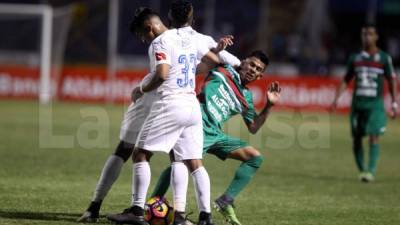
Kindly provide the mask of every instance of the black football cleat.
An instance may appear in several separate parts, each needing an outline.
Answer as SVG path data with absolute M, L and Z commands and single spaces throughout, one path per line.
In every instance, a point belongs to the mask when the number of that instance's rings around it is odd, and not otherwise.
M 144 218 L 143 213 L 143 209 L 137 206 L 133 206 L 133 207 L 126 209 L 121 213 L 117 214 L 111 214 L 107 216 L 107 219 L 112 222 L 119 224 L 123 224 L 142 225 L 149 225 L 149 224 Z
M 101 201 L 99 202 L 94 202 L 92 201 L 89 206 L 87 210 L 85 211 L 81 217 L 77 219 L 77 222 L 84 223 L 94 223 L 98 222 L 99 218 L 99 213 L 101 205 Z
M 213 225 L 211 215 L 211 213 L 201 212 L 200 212 L 198 224 L 196 225 Z
M 173 225 L 196 225 L 193 222 L 188 219 L 184 212 L 180 212 L 176 211 L 174 213 L 174 220 Z

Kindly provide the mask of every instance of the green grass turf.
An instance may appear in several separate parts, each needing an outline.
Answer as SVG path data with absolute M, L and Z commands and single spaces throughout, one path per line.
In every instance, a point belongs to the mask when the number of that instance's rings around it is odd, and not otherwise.
M 339 225 L 400 224 L 400 154 L 399 147 L 400 130 L 399 121 L 390 121 L 387 132 L 381 139 L 381 156 L 376 182 L 369 184 L 360 183 L 357 178 L 358 174 L 353 161 L 347 116 L 274 111 L 260 134 L 249 139 L 252 144 L 260 149 L 267 158 L 251 183 L 236 200 L 237 214 L 244 225 L 286 224 L 321 225 L 335 224 Z M 119 127 L 126 106 L 111 106 L 65 103 L 55 103 L 49 108 L 39 109 L 37 102 L 21 101 L 7 101 L 1 100 L 0 108 L 0 224 L 75 224 L 75 220 L 86 208 L 90 200 L 103 164 L 118 142 Z M 103 204 L 102 215 L 120 211 L 130 203 L 131 162 L 124 167 L 121 175 Z M 224 191 L 239 163 L 233 161 L 223 162 L 208 154 L 204 161 L 211 178 L 213 199 Z M 39 137 L 39 118 L 51 123 L 53 135 L 70 136 L 71 140 L 58 140 L 54 143 L 50 143 L 50 138 Z M 155 156 L 152 162 L 153 186 L 158 175 L 168 162 L 167 155 L 160 154 Z M 240 118 L 235 118 L 228 124 L 227 129 L 231 134 L 240 135 L 245 139 L 249 138 Z M 190 183 L 188 198 L 188 211 L 197 212 L 193 189 Z M 224 224 L 221 216 L 214 211 L 215 224 Z M 101 136 L 100 141 L 90 142 L 99 136 L 93 129 L 100 130 Z M 47 142 L 57 147 L 43 148 Z M 107 223 L 106 219 L 102 218 L 100 223 Z M 196 212 L 191 218 L 196 219 Z

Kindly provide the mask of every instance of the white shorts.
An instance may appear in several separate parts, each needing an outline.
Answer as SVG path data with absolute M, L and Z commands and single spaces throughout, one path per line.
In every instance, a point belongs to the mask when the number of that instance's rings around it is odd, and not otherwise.
M 130 105 L 124 115 L 124 118 L 121 125 L 120 134 L 120 140 L 128 143 L 135 144 L 136 140 L 146 118 L 149 114 L 152 105 L 155 100 L 160 99 L 156 91 L 146 93 L 134 103 Z
M 136 144 L 137 147 L 150 151 L 162 151 L 168 153 L 172 149 L 174 150 L 175 160 L 202 159 L 203 140 L 202 119 L 200 107 L 198 99 L 192 94 L 182 96 L 168 96 L 154 102 L 151 111 L 144 124 L 139 134 Z

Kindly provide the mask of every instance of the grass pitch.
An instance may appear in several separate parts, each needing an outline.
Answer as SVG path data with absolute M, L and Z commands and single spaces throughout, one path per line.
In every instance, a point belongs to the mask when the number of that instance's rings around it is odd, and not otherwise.
M 336 115 L 273 111 L 271 116 L 257 136 L 249 136 L 239 117 L 232 120 L 225 129 L 233 135 L 240 136 L 262 151 L 267 158 L 249 186 L 240 195 L 236 201 L 237 215 L 244 225 L 295 225 L 326 225 L 330 224 L 343 225 L 393 225 L 400 224 L 400 130 L 399 121 L 389 121 L 387 132 L 381 139 L 381 155 L 376 182 L 368 184 L 359 183 L 352 153 L 348 117 Z M 120 123 L 126 106 L 111 106 L 65 103 L 55 103 L 49 107 L 40 108 L 35 101 L 7 101 L 1 100 L 0 108 L 0 224 L 41 224 L 76 224 L 75 220 L 86 209 L 105 161 L 113 151 L 118 141 Z M 121 211 L 130 204 L 131 165 L 129 161 L 124 168 L 121 175 L 103 204 L 102 215 Z M 223 162 L 208 154 L 205 159 L 205 164 L 211 178 L 212 198 L 218 197 L 225 189 L 231 180 L 238 163 L 230 160 Z M 152 159 L 152 188 L 158 175 L 168 162 L 167 155 L 159 154 Z M 192 183 L 188 195 L 188 211 L 197 212 Z M 225 224 L 221 216 L 214 211 L 215 224 Z M 104 217 L 100 221 L 101 225 L 108 223 Z M 367 142 L 363 149 L 368 150 Z M 198 219 L 196 214 L 191 219 Z

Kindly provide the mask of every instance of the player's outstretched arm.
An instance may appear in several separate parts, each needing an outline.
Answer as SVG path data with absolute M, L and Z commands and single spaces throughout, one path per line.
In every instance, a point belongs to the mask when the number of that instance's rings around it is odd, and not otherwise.
M 335 93 L 333 101 L 331 105 L 330 110 L 331 112 L 335 112 L 337 106 L 337 102 L 339 98 L 346 88 L 347 86 L 347 82 L 344 80 L 342 80 L 338 86 Z
M 217 46 L 215 48 L 211 49 L 215 54 L 217 54 L 224 50 L 229 46 L 233 45 L 234 42 L 233 41 L 234 37 L 231 35 L 227 35 L 223 37 L 222 37 L 217 44 Z
M 267 96 L 267 100 L 266 104 L 260 114 L 254 116 L 253 121 L 254 122 L 247 122 L 246 120 L 246 124 L 250 133 L 255 134 L 265 122 L 269 114 L 270 110 L 275 104 L 279 102 L 280 98 L 281 89 L 279 83 L 280 82 L 274 81 L 268 87 Z
M 196 68 L 196 74 L 204 74 L 208 73 L 208 72 L 219 64 L 221 63 L 218 56 L 214 53 L 212 51 L 208 51 L 203 57 L 202 56 L 201 63 L 198 64 Z
M 219 64 L 224 63 L 221 59 L 221 58 L 218 54 L 225 50 L 227 46 L 229 46 L 233 45 L 233 36 L 231 35 L 227 35 L 220 39 L 216 47 L 211 49 L 202 59 L 201 63 L 198 64 L 196 70 L 196 74 L 204 74 L 215 67 Z M 240 65 L 240 60 L 239 63 Z

